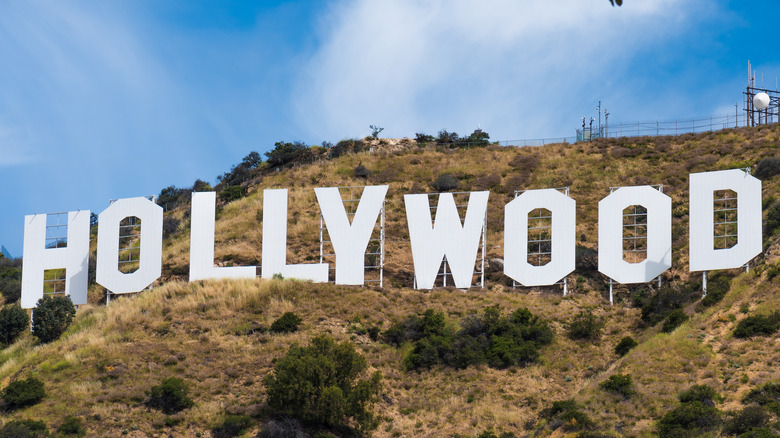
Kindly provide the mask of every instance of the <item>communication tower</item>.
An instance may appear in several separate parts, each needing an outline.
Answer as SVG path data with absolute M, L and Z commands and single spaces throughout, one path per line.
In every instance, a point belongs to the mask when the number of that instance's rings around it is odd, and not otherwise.
M 745 97 L 746 125 L 751 126 L 779 122 L 780 118 L 778 108 L 780 105 L 780 93 L 777 89 L 771 90 L 761 87 L 756 87 L 756 72 L 751 69 L 750 61 L 748 61 L 748 84 L 744 93 Z

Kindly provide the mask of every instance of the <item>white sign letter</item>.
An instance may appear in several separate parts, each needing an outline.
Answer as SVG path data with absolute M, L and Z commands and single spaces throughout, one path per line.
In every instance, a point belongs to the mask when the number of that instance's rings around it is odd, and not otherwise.
M 263 224 L 262 277 L 267 279 L 272 278 L 274 274 L 279 274 L 286 278 L 306 279 L 316 282 L 328 282 L 328 263 L 286 265 L 287 233 L 287 189 L 269 189 L 263 191 Z
M 87 304 L 88 267 L 90 232 L 90 211 L 68 212 L 67 247 L 59 248 L 46 248 L 46 233 L 47 215 L 43 214 L 25 216 L 21 300 L 21 308 L 34 308 L 38 300 L 43 298 L 44 282 L 44 271 L 50 269 L 65 269 L 65 295 L 69 296 L 74 304 Z
M 762 251 L 762 230 L 761 181 L 740 169 L 726 170 L 691 174 L 689 185 L 690 206 L 689 214 L 690 258 L 689 271 L 697 271 L 736 268 L 743 266 Z M 737 193 L 737 244 L 727 249 L 714 249 L 714 191 L 731 190 Z
M 504 274 L 525 286 L 541 286 L 555 284 L 575 269 L 575 246 L 576 202 L 556 189 L 527 190 L 505 206 L 504 253 Z M 551 233 L 552 237 L 551 260 L 544 266 L 534 266 L 528 262 L 528 213 L 537 209 L 548 209 L 552 214 Z
M 624 284 L 649 282 L 671 267 L 671 198 L 650 186 L 621 187 L 599 202 L 598 221 L 598 265 L 599 271 L 618 282 Z M 626 262 L 623 258 L 623 210 L 632 205 L 641 205 L 647 209 L 647 251 L 645 260 L 637 263 Z
M 215 210 L 216 200 L 216 192 L 211 192 L 192 192 L 190 264 L 189 282 L 206 279 L 239 278 L 248 278 L 252 279 L 256 277 L 256 266 L 241 267 L 214 267 Z
M 99 214 L 98 238 L 97 243 L 97 264 L 96 281 L 115 294 L 140 292 L 160 277 L 162 260 L 162 232 L 163 210 L 160 206 L 143 197 L 119 199 Z M 125 218 L 135 216 L 141 220 L 140 248 L 140 260 L 138 269 L 131 273 L 123 273 L 118 269 L 119 253 L 120 223 Z
M 404 195 L 416 280 L 418 289 L 432 289 L 439 269 L 445 255 L 457 288 L 470 288 L 480 240 L 485 222 L 489 191 L 470 192 L 465 221 L 462 225 L 452 193 L 443 193 L 439 195 L 434 225 L 431 220 L 430 207 L 427 194 L 408 194 Z
M 317 198 L 336 256 L 336 267 L 335 280 L 336 284 L 349 285 L 362 285 L 364 281 L 365 252 L 384 201 L 388 185 L 380 186 L 365 186 L 358 207 L 351 222 L 346 213 L 338 188 L 314 188 Z

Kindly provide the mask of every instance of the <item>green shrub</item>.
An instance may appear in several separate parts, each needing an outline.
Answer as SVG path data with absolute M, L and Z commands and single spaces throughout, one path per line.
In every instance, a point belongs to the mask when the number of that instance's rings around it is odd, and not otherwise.
M 549 420 L 550 427 L 554 430 L 561 427 L 568 432 L 586 429 L 592 425 L 592 422 L 585 413 L 581 412 L 579 406 L 572 400 L 565 400 L 553 402 L 552 406 L 544 409 L 540 412 L 540 416 Z
M 780 311 L 776 311 L 767 315 L 756 315 L 747 317 L 740 321 L 734 331 L 734 336 L 738 338 L 748 338 L 754 336 L 770 336 L 780 330 Z
M 12 410 L 36 404 L 45 398 L 46 395 L 43 382 L 33 377 L 26 379 L 12 381 L 2 392 L 2 398 L 8 408 Z
M 472 365 L 487 363 L 492 367 L 501 368 L 512 366 L 522 366 L 537 361 L 541 347 L 552 342 L 553 332 L 546 322 L 534 316 L 526 309 L 519 309 L 509 315 L 502 315 L 498 306 L 491 306 L 485 309 L 482 316 L 473 315 L 460 320 L 461 329 L 456 332 L 446 327 L 443 313 L 428 309 L 422 318 L 414 316 L 401 323 L 395 324 L 383 335 L 386 340 L 397 345 L 410 340 L 415 342 L 414 346 L 404 359 L 404 365 L 407 370 L 426 369 L 438 364 L 448 365 L 460 369 Z
M 196 179 L 196 180 L 191 188 L 192 192 L 206 192 L 213 191 L 213 189 L 211 185 L 207 182 L 199 179 Z
M 227 415 L 221 424 L 212 429 L 212 438 L 232 438 L 241 435 L 246 430 L 253 426 L 253 422 L 250 416 L 242 415 Z
M 33 322 L 32 334 L 43 343 L 51 342 L 58 339 L 65 331 L 71 323 L 76 312 L 73 304 L 69 297 L 65 296 L 45 296 L 38 301 L 33 313 L 32 324 Z
M 678 397 L 681 403 L 688 403 L 696 401 L 700 402 L 706 405 L 713 405 L 715 401 L 720 401 L 721 399 L 720 395 L 711 387 L 707 385 L 693 385 L 688 389 L 680 393 Z
M 297 331 L 302 319 L 292 312 L 285 312 L 281 317 L 274 321 L 270 327 L 270 331 L 274 333 L 291 333 Z
M 57 428 L 57 432 L 62 435 L 69 436 L 82 436 L 86 435 L 86 428 L 84 427 L 80 418 L 72 416 L 66 416 L 63 421 L 61 425 Z
M 780 383 L 766 383 L 760 387 L 752 390 L 742 399 L 743 403 L 755 403 L 768 409 L 776 415 L 780 416 Z
M 770 158 L 765 158 L 759 161 L 753 174 L 757 178 L 763 180 L 767 180 L 779 174 L 780 174 L 780 158 L 774 157 L 768 157 Z
M 170 415 L 191 407 L 195 404 L 188 396 L 188 389 L 185 383 L 182 379 L 173 377 L 163 379 L 160 385 L 152 387 L 148 394 L 148 398 L 145 403 L 149 407 L 161 410 L 164 413 Z
M 238 185 L 234 185 L 232 186 L 228 186 L 222 189 L 219 193 L 219 199 L 222 201 L 228 203 L 240 199 L 246 195 L 246 190 L 242 186 Z
M 436 139 L 434 136 L 425 134 L 423 133 L 416 133 L 415 136 L 415 140 L 418 145 L 421 145 L 427 143 L 431 143 L 436 141 Z
M 38 438 L 50 436 L 49 435 L 47 427 L 42 421 L 28 420 L 13 420 L 6 423 L 0 430 L 0 438 Z
M 367 329 L 367 332 L 370 339 L 375 342 L 379 340 L 380 330 L 380 328 L 376 326 L 372 326 Z
M 762 428 L 768 425 L 769 420 L 769 416 L 761 406 L 748 406 L 733 415 L 724 423 L 723 432 L 728 435 L 739 435 L 753 430 Z
M 0 308 L 0 343 L 7 345 L 11 344 L 22 332 L 29 328 L 30 320 L 26 311 L 17 305 L 11 305 Z
M 764 231 L 763 233 L 766 238 L 772 236 L 777 229 L 780 228 L 780 200 L 772 204 L 767 210 L 766 216 L 766 220 L 764 222 Z
M 458 179 L 454 176 L 448 173 L 445 173 L 438 176 L 437 178 L 432 184 L 432 188 L 440 192 L 445 192 L 457 189 L 459 185 Z
M 600 336 L 604 324 L 600 321 L 589 311 L 582 311 L 572 319 L 567 330 L 567 336 L 573 340 L 597 340 Z
M 707 406 L 699 401 L 694 401 L 689 403 L 684 403 L 664 415 L 659 421 L 657 425 L 658 431 L 661 438 L 679 438 L 696 437 L 700 436 L 704 433 L 716 429 L 720 422 L 720 411 L 713 406 Z
M 296 141 L 291 143 L 279 141 L 275 143 L 275 149 L 265 153 L 267 157 L 267 162 L 270 167 L 278 167 L 288 164 L 306 162 L 310 161 L 313 157 L 313 153 L 310 147 L 304 143 Z
M 663 287 L 656 293 L 642 300 L 641 320 L 651 325 L 655 325 L 665 319 L 672 311 L 682 308 L 687 301 L 687 295 L 686 291 L 668 287 Z
M 603 390 L 617 394 L 627 398 L 634 393 L 631 375 L 626 374 L 614 374 L 604 381 L 599 385 Z
M 708 279 L 707 286 L 707 295 L 702 300 L 702 306 L 709 307 L 721 301 L 730 289 L 730 277 L 723 275 L 719 275 L 715 274 L 711 279 Z
M 676 309 L 669 314 L 665 320 L 662 329 L 662 333 L 669 333 L 673 331 L 683 323 L 689 319 L 688 315 L 681 309 Z
M 0 257 L 0 292 L 6 303 L 14 303 L 20 299 L 21 295 L 21 272 L 22 258 L 12 259 Z
M 360 431 L 365 432 L 374 429 L 378 425 L 371 408 L 377 397 L 382 376 L 378 371 L 368 378 L 359 379 L 367 369 L 366 359 L 355 350 L 354 345 L 346 342 L 338 344 L 331 338 L 324 336 L 318 336 L 313 339 L 308 347 L 291 346 L 287 354 L 276 362 L 273 373 L 265 378 L 269 406 L 284 414 L 298 418 L 304 421 L 331 426 L 348 426 L 352 421 Z
M 632 349 L 638 345 L 638 342 L 631 337 L 627 336 L 622 338 L 615 348 L 615 353 L 619 356 L 624 356 Z
M 354 173 L 355 177 L 365 179 L 371 176 L 371 171 L 364 166 L 363 167 L 362 163 L 357 165 L 354 169 Z

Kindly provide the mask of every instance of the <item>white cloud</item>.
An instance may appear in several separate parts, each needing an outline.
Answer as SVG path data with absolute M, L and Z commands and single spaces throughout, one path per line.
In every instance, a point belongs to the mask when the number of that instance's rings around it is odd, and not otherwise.
M 622 70 L 622 63 L 640 50 L 669 40 L 686 28 L 683 24 L 700 5 L 698 1 L 647 0 L 628 2 L 621 8 L 612 8 L 606 0 L 584 2 L 580 0 L 491 1 L 469 0 L 355 0 L 337 4 L 322 22 L 322 45 L 305 67 L 293 100 L 305 129 L 326 138 L 367 135 L 369 123 L 384 126 L 386 136 L 409 136 L 421 131 L 432 134 L 443 128 L 466 135 L 480 123 L 496 140 L 573 134 L 575 114 L 589 113 L 598 97 L 615 88 L 614 76 Z

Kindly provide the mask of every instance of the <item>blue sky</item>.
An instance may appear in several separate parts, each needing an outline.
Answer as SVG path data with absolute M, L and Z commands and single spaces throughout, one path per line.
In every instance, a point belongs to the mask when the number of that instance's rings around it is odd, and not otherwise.
M 0 242 L 16 256 L 21 256 L 24 214 L 88 209 L 100 213 L 111 199 L 156 194 L 169 184 L 187 188 L 198 178 L 212 182 L 252 150 L 264 153 L 280 140 L 312 144 L 368 135 L 372 124 L 384 127 L 383 137 L 413 137 L 416 131 L 434 134 L 443 129 L 467 135 L 479 125 L 495 140 L 572 136 L 583 115 L 596 116 L 594 107 L 600 99 L 616 121 L 661 120 L 733 113 L 747 80 L 746 62 L 750 59 L 769 89 L 780 75 L 780 38 L 771 22 L 780 10 L 775 1 L 626 0 L 621 8 L 610 6 L 608 0 L 370 0 L 219 2 L 177 1 L 10 1 L 0 3 L 0 178 L 5 187 L 0 192 Z

